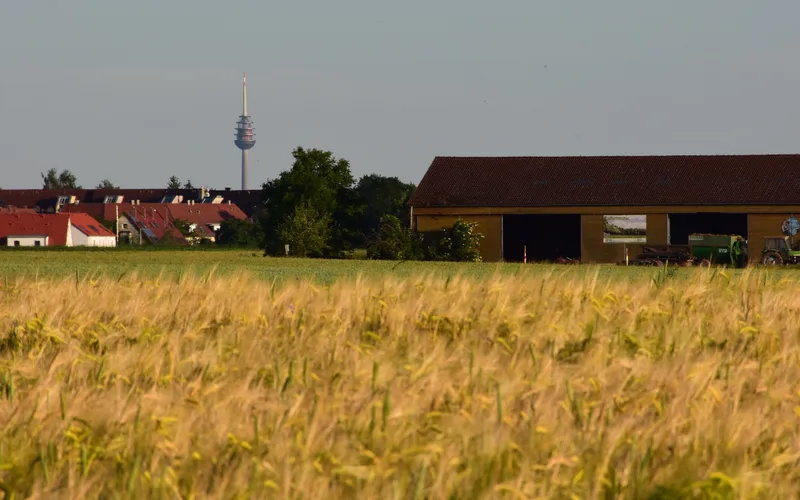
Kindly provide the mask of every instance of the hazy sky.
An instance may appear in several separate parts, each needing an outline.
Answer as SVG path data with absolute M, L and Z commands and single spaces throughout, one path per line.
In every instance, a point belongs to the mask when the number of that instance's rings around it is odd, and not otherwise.
M 248 107 L 255 123 L 257 144 L 251 152 L 251 188 L 289 168 L 294 146 L 323 148 L 350 160 L 355 175 L 377 172 L 417 183 L 435 155 L 550 155 L 792 153 L 800 151 L 800 29 L 800 3 L 796 0 L 545 1 L 525 0 L 286 1 L 152 0 L 26 0 L 1 2 L 0 11 L 0 186 L 7 188 L 41 187 L 40 173 L 52 167 L 71 169 L 86 188 L 106 178 L 125 187 L 163 187 L 171 174 L 212 188 L 239 187 L 240 154 L 233 144 L 235 122 L 241 111 L 241 72 L 248 74 Z

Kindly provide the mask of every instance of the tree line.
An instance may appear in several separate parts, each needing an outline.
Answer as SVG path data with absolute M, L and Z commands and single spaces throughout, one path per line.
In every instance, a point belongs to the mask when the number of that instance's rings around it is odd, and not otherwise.
M 478 247 L 482 238 L 473 222 L 459 221 L 450 228 L 432 233 L 416 233 L 411 230 L 409 200 L 416 187 L 397 178 L 370 174 L 357 179 L 353 176 L 348 159 L 336 158 L 331 151 L 298 147 L 292 152 L 293 162 L 291 168 L 262 184 L 262 205 L 250 220 L 223 221 L 215 239 L 218 245 L 263 249 L 265 255 L 285 255 L 316 258 L 346 258 L 357 250 L 366 250 L 367 258 L 393 260 L 427 260 L 480 261 Z M 46 188 L 61 187 L 76 187 L 75 177 L 67 170 L 59 175 L 53 168 L 47 175 L 42 174 Z M 192 188 L 190 180 L 183 184 L 173 175 L 166 186 L 171 189 Z

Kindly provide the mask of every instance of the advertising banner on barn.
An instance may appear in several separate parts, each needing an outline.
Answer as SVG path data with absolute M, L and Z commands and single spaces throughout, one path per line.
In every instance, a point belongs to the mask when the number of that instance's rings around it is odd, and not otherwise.
M 646 243 L 646 215 L 604 215 L 604 228 L 603 243 Z

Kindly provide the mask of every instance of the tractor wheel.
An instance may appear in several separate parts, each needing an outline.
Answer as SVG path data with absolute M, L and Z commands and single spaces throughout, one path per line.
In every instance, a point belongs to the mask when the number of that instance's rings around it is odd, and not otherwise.
M 777 252 L 767 252 L 762 256 L 761 263 L 762 265 L 773 266 L 778 266 L 783 265 L 783 259 L 781 255 Z

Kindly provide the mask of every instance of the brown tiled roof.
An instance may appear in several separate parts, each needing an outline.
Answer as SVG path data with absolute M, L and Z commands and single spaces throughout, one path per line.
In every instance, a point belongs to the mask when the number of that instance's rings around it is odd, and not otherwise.
M 253 216 L 259 208 L 263 206 L 263 195 L 261 190 L 209 190 L 209 197 L 222 196 L 226 202 L 229 201 L 236 205 L 249 217 Z
M 769 205 L 775 204 L 800 205 L 800 154 L 777 155 L 653 156 L 557 157 L 435 157 L 408 204 L 415 207 L 465 207 L 659 205 L 738 205 L 742 204 Z
M 123 202 L 129 202 L 133 200 L 137 200 L 143 203 L 159 203 L 165 196 L 178 195 L 183 195 L 185 200 L 198 200 L 200 195 L 200 189 L 193 189 L 189 190 L 183 189 L 176 190 L 162 189 L 23 189 L 11 190 L 0 190 L 0 206 L 12 206 L 33 208 L 37 206 L 44 209 L 55 205 L 59 196 L 75 196 L 80 203 L 102 203 L 106 196 L 124 196 Z
M 201 189 L 182 189 L 178 190 L 160 189 L 42 189 L 28 189 L 4 190 L 0 189 L 0 207 L 11 206 L 30 208 L 39 207 L 42 211 L 55 206 L 59 196 L 75 196 L 78 201 L 83 204 L 103 203 L 106 196 L 123 196 L 123 203 L 129 203 L 133 200 L 137 200 L 141 203 L 160 203 L 164 197 L 174 195 L 182 195 L 185 202 L 190 200 L 200 202 Z M 252 216 L 263 203 L 261 190 L 209 190 L 207 194 L 211 197 L 219 196 L 223 197 L 223 204 L 231 202 L 239 207 L 247 217 Z

